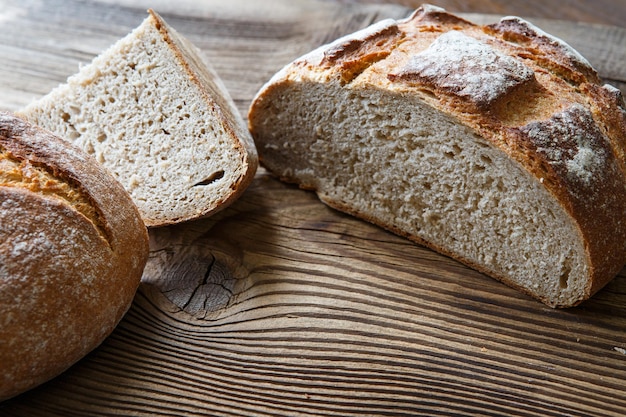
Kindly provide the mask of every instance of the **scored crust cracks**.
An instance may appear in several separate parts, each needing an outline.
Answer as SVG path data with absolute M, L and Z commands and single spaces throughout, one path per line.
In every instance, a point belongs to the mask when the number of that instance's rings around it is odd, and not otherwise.
M 163 226 L 210 215 L 230 204 L 242 193 L 252 180 L 258 163 L 254 144 L 242 118 L 221 81 L 197 48 L 173 29 L 157 14 L 150 9 L 150 15 L 138 28 L 105 51 L 63 84 L 19 112 L 22 117 L 52 131 L 92 155 L 116 177 L 131 195 L 147 226 Z
M 78 188 L 67 182 L 59 180 L 43 167 L 34 165 L 27 160 L 21 159 L 15 157 L 5 149 L 0 146 L 0 186 L 27 189 L 33 192 L 55 197 L 59 198 L 89 219 L 94 224 L 101 235 L 108 241 L 107 233 L 102 222 L 99 214 L 87 196 Z
M 602 84 L 590 64 L 567 44 L 517 17 L 508 17 L 492 25 L 478 26 L 440 8 L 425 5 L 404 21 L 386 20 L 313 51 L 281 69 L 258 93 L 249 110 L 249 127 L 257 144 L 261 162 L 278 177 L 315 191 L 325 203 L 372 222 L 453 257 L 554 307 L 573 306 L 590 297 L 618 273 L 626 261 L 626 188 L 624 149 L 626 138 L 626 115 L 619 90 Z

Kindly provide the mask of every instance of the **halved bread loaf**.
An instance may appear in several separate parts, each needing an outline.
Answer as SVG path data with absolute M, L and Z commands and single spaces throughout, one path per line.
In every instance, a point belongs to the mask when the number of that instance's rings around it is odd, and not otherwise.
M 117 178 L 131 195 L 147 226 L 163 226 L 210 215 L 225 207 L 239 196 L 252 180 L 258 163 L 255 147 L 245 124 L 222 82 L 196 48 L 167 24 L 159 15 L 150 10 L 150 15 L 138 28 L 97 57 L 64 84 L 19 112 L 22 117 L 53 132 L 91 154 Z
M 479 26 L 432 6 L 424 6 L 404 21 L 386 20 L 313 51 L 285 67 L 260 90 L 249 110 L 249 124 L 263 165 L 282 179 L 316 191 L 322 202 L 372 222 L 450 256 L 554 307 L 573 306 L 590 297 L 618 273 L 626 261 L 626 184 L 624 152 L 626 117 L 619 89 L 602 85 L 588 62 L 564 42 L 549 35 L 522 19 L 511 17 L 489 26 Z

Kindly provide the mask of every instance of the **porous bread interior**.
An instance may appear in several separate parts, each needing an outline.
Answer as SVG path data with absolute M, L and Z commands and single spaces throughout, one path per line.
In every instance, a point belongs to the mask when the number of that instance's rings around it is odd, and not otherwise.
M 542 299 L 551 306 L 570 305 L 583 297 L 589 274 L 585 249 L 573 220 L 542 185 L 511 158 L 468 128 L 428 106 L 418 99 L 377 90 L 339 87 L 337 83 L 291 82 L 285 90 L 277 86 L 263 102 L 262 118 L 252 120 L 253 131 L 263 163 L 276 174 L 316 190 L 321 199 L 334 206 L 411 237 Z
M 96 228 L 101 235 L 106 239 L 106 234 L 99 215 L 97 211 L 87 196 L 84 195 L 79 188 L 55 176 L 43 167 L 33 165 L 28 162 L 15 158 L 0 146 L 0 187 L 13 187 L 25 189 L 40 195 L 59 199 L 64 201 L 68 205 L 85 216 Z
M 216 206 L 230 195 L 235 184 L 243 174 L 242 156 L 222 124 L 215 108 L 211 106 L 180 63 L 180 59 L 165 42 L 149 17 L 144 23 L 62 85 L 37 102 L 27 107 L 20 113 L 30 121 L 50 130 L 91 154 L 111 172 L 130 194 L 147 224 L 167 223 L 179 218 L 192 217 L 199 211 Z

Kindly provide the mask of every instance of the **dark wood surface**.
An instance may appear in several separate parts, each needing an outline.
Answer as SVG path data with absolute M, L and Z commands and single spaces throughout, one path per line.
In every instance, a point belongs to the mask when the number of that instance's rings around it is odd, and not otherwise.
M 434 0 L 429 3 L 443 7 L 450 11 L 458 12 L 524 16 L 530 18 L 538 18 L 602 24 L 626 27 L 626 0 L 563 0 L 527 0 L 521 1 L 499 0 Z M 424 2 L 417 0 L 398 0 L 393 3 L 405 5 L 410 8 L 415 8 Z M 346 3 L 382 3 L 376 0 L 340 0 Z
M 321 204 L 314 194 L 281 183 L 262 170 L 240 201 L 211 219 L 151 231 L 151 257 L 133 305 L 114 333 L 97 349 L 58 378 L 0 405 L 0 416 L 103 416 L 108 415 L 165 416 L 322 416 L 418 415 L 623 416 L 626 412 L 626 270 L 590 301 L 574 309 L 554 310 L 452 260 Z M 244 114 L 256 90 L 280 67 L 310 49 L 383 18 L 407 16 L 411 9 L 400 5 L 304 0 L 266 2 L 181 0 L 174 2 L 33 0 L 11 3 L 0 0 L 0 109 L 13 110 L 42 95 L 143 20 L 147 6 L 155 8 L 173 26 L 205 51 Z M 533 22 L 567 40 L 586 55 L 606 80 L 623 89 L 626 84 L 626 31 L 611 20 L 624 15 L 625 3 L 599 0 L 595 2 L 517 1 L 433 2 L 483 21 L 495 21 L 495 14 L 536 16 Z

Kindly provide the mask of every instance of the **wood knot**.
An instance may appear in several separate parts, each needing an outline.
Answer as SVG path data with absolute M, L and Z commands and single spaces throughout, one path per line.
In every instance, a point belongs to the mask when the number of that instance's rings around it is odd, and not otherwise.
M 239 282 L 248 275 L 241 264 L 241 251 L 231 245 L 227 247 L 220 247 L 204 244 L 195 244 L 179 246 L 171 246 L 151 251 L 150 257 L 142 279 L 142 284 L 154 287 L 178 309 L 196 317 L 202 319 L 227 307 L 233 298 L 238 292 Z

